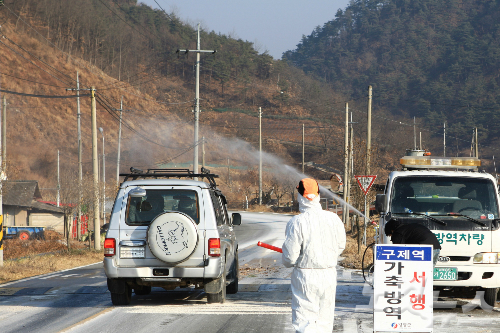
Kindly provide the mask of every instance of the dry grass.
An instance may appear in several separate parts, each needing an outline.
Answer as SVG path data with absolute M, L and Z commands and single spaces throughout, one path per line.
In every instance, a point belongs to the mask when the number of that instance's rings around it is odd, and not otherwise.
M 88 243 L 84 243 L 76 241 L 71 241 L 69 251 L 61 234 L 53 231 L 45 231 L 45 240 L 33 240 L 23 241 L 16 239 L 6 239 L 4 242 L 4 266 L 0 268 L 0 283 L 2 283 L 71 268 L 102 261 L 104 252 L 91 250 L 88 247 Z
M 347 268 L 362 269 L 362 264 L 363 255 L 365 252 L 366 246 L 361 245 L 358 253 L 358 248 L 357 233 L 351 233 L 347 235 L 347 240 L 346 247 L 341 256 L 345 258 L 340 264 L 342 266 Z M 373 263 L 373 248 L 369 248 L 366 252 L 364 265 L 366 266 Z M 367 230 L 367 244 L 369 245 L 373 242 L 374 232 L 374 228 L 370 227 Z
M 0 268 L 0 283 L 16 280 L 29 277 L 48 273 L 80 266 L 102 261 L 103 257 L 103 252 L 99 251 L 76 249 L 60 251 L 59 253 L 47 255 L 34 255 L 21 259 L 4 261 L 4 266 Z

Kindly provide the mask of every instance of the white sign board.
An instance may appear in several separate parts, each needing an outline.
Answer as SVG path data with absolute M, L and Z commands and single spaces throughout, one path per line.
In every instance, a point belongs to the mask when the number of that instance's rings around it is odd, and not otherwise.
M 433 332 L 433 248 L 429 245 L 382 245 L 375 245 L 374 280 L 374 332 Z
M 355 177 L 358 183 L 358 184 L 364 193 L 366 195 L 377 177 L 376 175 L 357 175 L 353 177 Z

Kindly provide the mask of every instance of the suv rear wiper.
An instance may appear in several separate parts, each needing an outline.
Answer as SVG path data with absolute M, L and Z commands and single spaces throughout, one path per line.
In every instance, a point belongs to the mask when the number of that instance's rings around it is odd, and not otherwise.
M 447 226 L 447 223 L 436 218 L 430 215 L 428 215 L 423 213 L 419 213 L 411 212 L 413 213 L 407 212 L 403 213 L 392 213 L 393 215 L 397 214 L 408 215 L 415 215 L 424 216 L 435 222 L 436 222 L 444 226 Z
M 448 213 L 446 214 L 435 214 L 438 216 L 453 216 L 464 217 L 469 220 L 479 225 L 486 227 L 486 224 L 473 218 L 466 215 L 465 215 L 458 213 Z

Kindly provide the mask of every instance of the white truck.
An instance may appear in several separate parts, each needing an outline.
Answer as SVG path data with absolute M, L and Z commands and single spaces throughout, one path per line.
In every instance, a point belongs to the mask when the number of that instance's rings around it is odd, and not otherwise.
M 379 233 L 376 237 L 376 243 L 391 244 L 391 239 L 384 234 L 384 224 L 393 218 L 405 223 L 420 223 L 429 228 L 438 238 L 442 248 L 433 274 L 435 290 L 451 289 L 484 290 L 484 300 L 489 305 L 494 305 L 500 285 L 500 234 L 499 199 L 496 180 L 492 175 L 478 170 L 481 164 L 479 159 L 472 157 L 444 157 L 424 156 L 424 151 L 411 151 L 401 159 L 402 171 L 394 171 L 389 174 L 384 194 L 378 194 L 376 198 L 376 209 L 380 214 Z

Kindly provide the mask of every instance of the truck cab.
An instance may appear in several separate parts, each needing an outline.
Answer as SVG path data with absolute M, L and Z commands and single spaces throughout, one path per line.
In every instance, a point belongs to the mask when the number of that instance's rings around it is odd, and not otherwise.
M 496 179 L 492 175 L 477 171 L 481 161 L 476 158 L 413 156 L 406 156 L 401 159 L 402 171 L 394 171 L 389 174 L 384 194 L 377 195 L 376 206 L 380 214 L 380 231 L 376 238 L 376 243 L 391 244 L 390 237 L 385 236 L 384 226 L 392 217 L 404 223 L 416 223 L 423 224 L 435 234 L 442 248 L 433 275 L 435 289 L 454 288 L 481 289 L 485 291 L 485 302 L 494 306 L 500 284 L 500 234 L 499 203 Z

